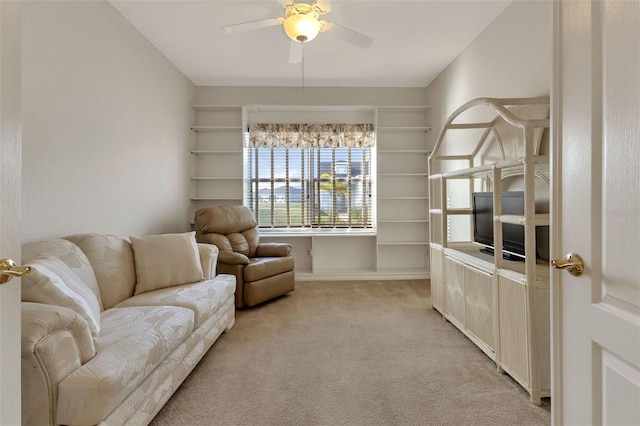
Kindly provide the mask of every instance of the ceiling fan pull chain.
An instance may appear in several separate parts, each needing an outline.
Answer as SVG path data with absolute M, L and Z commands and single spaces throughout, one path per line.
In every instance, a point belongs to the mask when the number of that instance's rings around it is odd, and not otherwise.
M 301 42 L 302 48 L 302 52 L 301 69 L 301 73 L 302 87 L 303 91 L 305 87 L 304 74 L 304 42 Z

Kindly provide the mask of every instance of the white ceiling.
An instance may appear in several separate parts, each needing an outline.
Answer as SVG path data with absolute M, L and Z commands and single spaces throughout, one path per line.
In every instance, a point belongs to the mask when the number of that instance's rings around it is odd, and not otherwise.
M 355 0 L 326 0 L 332 10 L 321 18 L 373 37 L 373 43 L 368 49 L 361 49 L 331 35 L 331 31 L 321 33 L 304 47 L 304 85 L 308 87 L 425 87 L 509 5 L 512 0 L 477 0 L 465 1 L 451 0 L 377 1 Z M 300 86 L 302 82 L 302 66 L 288 63 L 290 42 L 281 25 L 228 35 L 221 30 L 222 26 L 285 15 L 281 4 L 290 4 L 291 0 L 230 1 L 210 0 L 206 1 L 162 0 L 110 0 L 111 4 L 182 72 L 196 85 L 229 86 Z

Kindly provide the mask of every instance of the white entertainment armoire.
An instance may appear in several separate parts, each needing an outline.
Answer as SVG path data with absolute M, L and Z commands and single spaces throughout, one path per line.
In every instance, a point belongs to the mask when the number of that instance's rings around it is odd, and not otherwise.
M 536 227 L 549 226 L 549 157 L 543 153 L 548 147 L 549 97 L 511 99 L 479 98 L 466 103 L 448 117 L 429 158 L 429 211 L 432 306 L 470 339 L 497 364 L 498 370 L 508 373 L 529 392 L 532 403 L 540 405 L 542 397 L 550 397 L 550 338 L 549 263 L 539 258 L 540 252 L 548 251 L 548 241 L 536 241 Z M 503 215 L 501 197 L 493 197 L 494 256 L 480 251 L 481 246 L 473 241 L 472 192 L 492 192 L 517 191 L 524 191 L 524 215 Z M 524 227 L 525 253 L 523 262 L 503 259 L 502 232 L 503 222 Z

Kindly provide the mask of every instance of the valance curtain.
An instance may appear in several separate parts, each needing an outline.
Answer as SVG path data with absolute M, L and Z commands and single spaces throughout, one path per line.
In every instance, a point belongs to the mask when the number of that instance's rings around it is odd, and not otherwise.
M 250 125 L 249 136 L 249 146 L 256 148 L 276 148 L 280 147 L 293 148 L 362 148 L 373 147 L 375 143 L 373 124 L 279 124 L 258 123 Z

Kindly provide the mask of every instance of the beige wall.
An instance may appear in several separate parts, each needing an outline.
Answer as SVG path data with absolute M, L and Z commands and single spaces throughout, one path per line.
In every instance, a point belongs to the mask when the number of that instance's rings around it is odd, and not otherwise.
M 188 161 L 189 128 L 193 112 L 188 108 L 194 86 L 107 2 L 56 2 L 25 2 L 23 13 L 23 171 L 22 242 L 83 232 L 113 233 L 120 235 L 140 235 L 153 233 L 187 231 L 189 226 Z
M 0 195 L 0 256 L 20 262 L 19 230 L 20 226 L 20 161 L 21 127 L 20 85 L 21 75 L 20 64 L 21 48 L 21 2 L 0 2 Z M 21 360 L 20 356 L 21 340 L 21 311 L 20 298 L 21 294 L 20 279 L 16 278 L 0 287 L 0 425 L 21 425 Z
M 432 104 L 433 139 L 448 115 L 462 103 L 479 96 L 509 97 L 547 95 L 550 91 L 551 47 L 551 1 L 516 1 L 440 75 L 426 88 L 348 88 L 194 87 L 181 73 L 106 2 L 40 2 L 25 4 L 23 31 L 23 241 L 83 232 L 108 232 L 123 235 L 136 235 L 187 230 L 190 219 L 188 176 L 189 127 L 194 113 L 186 106 L 191 103 L 325 105 L 393 105 Z
M 432 120 L 434 141 L 447 117 L 460 106 L 472 99 L 480 97 L 503 97 L 507 98 L 544 96 L 550 94 L 552 62 L 552 1 L 540 0 L 530 1 L 516 0 L 429 85 L 426 91 L 427 103 L 432 106 Z
M 282 87 L 223 87 L 201 86 L 196 88 L 193 104 L 227 104 L 238 105 L 253 104 L 276 105 L 425 105 L 425 93 L 423 88 L 336 88 L 324 87 L 320 88 Z
M 478 97 L 511 98 L 546 96 L 550 94 L 552 71 L 552 1 L 542 0 L 515 0 L 492 24 L 459 55 L 426 89 L 427 104 L 432 106 L 432 131 L 429 135 L 434 145 L 443 124 L 451 113 L 467 102 Z M 448 134 L 440 153 L 468 153 L 478 140 L 466 140 L 466 134 Z M 472 122 L 492 119 L 496 115 L 487 108 L 475 108 L 464 114 L 463 121 Z M 461 181 L 449 185 L 448 198 L 456 205 L 464 205 L 469 202 L 466 188 L 458 192 L 455 185 L 467 185 Z M 450 231 L 452 240 L 468 238 L 470 224 L 465 220 L 456 219 L 459 223 Z M 548 202 L 548 185 L 545 185 L 537 199 Z M 544 134 L 541 151 L 548 152 L 548 133 Z M 451 169 L 466 166 L 450 164 Z

